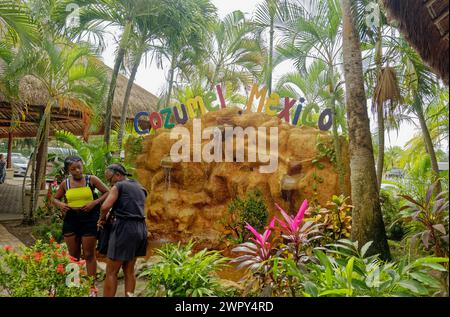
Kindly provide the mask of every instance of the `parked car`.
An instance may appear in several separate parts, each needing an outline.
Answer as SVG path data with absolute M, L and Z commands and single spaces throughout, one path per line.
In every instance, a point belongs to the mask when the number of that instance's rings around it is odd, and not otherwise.
M 24 157 L 18 156 L 12 156 L 12 162 L 14 170 L 14 176 L 18 176 L 25 177 L 28 164 L 28 159 Z

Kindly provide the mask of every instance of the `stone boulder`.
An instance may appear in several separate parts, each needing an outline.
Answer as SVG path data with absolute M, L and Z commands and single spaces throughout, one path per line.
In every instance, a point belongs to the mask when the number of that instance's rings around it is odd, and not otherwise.
M 261 191 L 271 216 L 280 216 L 273 203 L 278 203 L 291 213 L 295 213 L 303 200 L 308 199 L 311 204 L 324 205 L 333 195 L 339 192 L 337 171 L 331 160 L 332 156 L 323 154 L 318 148 L 319 142 L 329 149 L 333 148 L 331 134 L 311 127 L 290 125 L 278 118 L 261 113 L 245 113 L 240 109 L 234 107 L 204 114 L 201 119 L 202 129 L 214 127 L 219 128 L 225 141 L 224 127 L 274 127 L 278 128 L 278 134 L 270 136 L 268 128 L 265 136 L 261 136 L 268 148 L 269 138 L 278 137 L 278 166 L 274 173 L 261 173 L 258 167 L 268 165 L 258 159 L 254 162 L 184 162 L 174 163 L 170 158 L 171 147 L 178 140 L 169 138 L 172 130 L 158 129 L 155 135 L 147 135 L 143 142 L 143 153 L 137 157 L 137 173 L 139 181 L 149 192 L 146 204 L 147 218 L 151 239 L 157 241 L 187 241 L 192 238 L 201 242 L 202 246 L 213 248 L 219 247 L 223 242 L 228 204 L 237 197 L 245 197 L 247 192 L 257 189 Z M 345 173 L 345 192 L 350 193 L 349 176 L 348 143 L 340 139 Z M 193 121 L 189 120 L 183 127 L 189 130 L 191 138 L 191 159 L 193 138 Z M 247 158 L 249 143 L 246 139 L 244 147 Z M 201 140 L 202 147 L 211 140 Z M 222 154 L 225 153 L 225 142 L 222 142 Z M 234 144 L 234 150 L 239 145 Z

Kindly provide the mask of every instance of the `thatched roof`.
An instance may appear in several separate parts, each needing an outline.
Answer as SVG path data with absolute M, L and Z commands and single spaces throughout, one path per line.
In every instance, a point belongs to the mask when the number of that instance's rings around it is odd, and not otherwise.
M 449 84 L 449 0 L 383 0 L 388 12 L 389 17 L 394 19 L 398 22 L 400 31 L 410 43 L 419 53 L 424 61 L 440 76 L 447 85 Z
M 37 120 L 48 99 L 48 95 L 40 82 L 36 79 L 30 76 L 26 76 L 20 83 L 20 100 L 28 105 L 23 107 L 25 110 L 20 116 L 20 121 L 12 134 L 16 137 L 32 137 L 36 135 L 38 125 Z M 82 118 L 81 113 L 67 109 L 62 109 L 57 108 L 52 111 L 51 135 L 56 130 L 64 129 L 78 135 L 82 135 L 84 130 L 84 124 Z M 151 111 L 157 109 L 158 98 L 138 85 L 134 84 L 130 97 L 127 115 L 127 120 L 132 121 L 136 113 L 140 111 Z M 118 76 L 113 107 L 113 126 L 120 120 L 123 101 L 128 81 L 124 75 Z M 9 124 L 12 116 L 11 111 L 11 107 L 5 97 L 0 92 L 0 138 L 4 138 L 8 136 Z M 108 66 L 108 76 L 111 77 L 112 71 Z M 94 133 L 97 134 L 102 133 L 103 127 Z

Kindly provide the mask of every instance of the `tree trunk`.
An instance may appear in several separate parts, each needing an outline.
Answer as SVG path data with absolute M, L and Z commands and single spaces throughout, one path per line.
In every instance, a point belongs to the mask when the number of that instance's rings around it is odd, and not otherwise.
M 430 157 L 431 164 L 433 173 L 434 175 L 435 181 L 438 181 L 436 187 L 436 191 L 438 194 L 442 190 L 440 181 L 439 180 L 439 168 L 436 155 L 432 141 L 431 136 L 428 129 L 421 105 L 420 104 L 418 108 L 416 111 L 420 124 L 426 148 L 427 151 Z
M 383 174 L 384 164 L 385 134 L 384 113 L 384 105 L 378 101 L 377 107 L 376 112 L 377 110 L 378 140 L 378 145 L 377 168 L 377 186 L 378 192 L 380 191 Z M 378 80 L 381 80 L 382 62 L 382 39 L 381 26 L 378 26 L 375 59 L 377 73 L 376 74 Z
M 12 162 L 12 152 L 13 134 L 11 127 L 10 130 L 8 133 L 8 143 L 7 148 L 8 146 L 7 161 L 7 168 L 11 168 L 13 167 Z M 11 124 L 12 126 L 12 123 Z
M 346 193 L 344 181 L 344 171 L 342 162 L 341 149 L 337 124 L 336 105 L 336 101 L 334 95 L 334 89 L 333 80 L 334 76 L 333 65 L 329 65 L 329 90 L 331 98 L 331 102 L 330 102 L 332 113 L 332 126 L 333 142 L 336 158 L 336 167 L 338 172 L 338 176 L 339 194 L 343 194 L 347 197 L 348 193 Z
M 171 67 L 169 71 L 169 88 L 168 92 L 165 106 L 168 107 L 169 107 L 171 95 L 172 93 L 174 79 L 174 75 L 176 60 L 176 55 L 172 56 Z
M 131 93 L 135 79 L 140 63 L 142 55 L 142 53 L 139 53 L 131 72 L 130 77 L 128 81 L 121 114 L 120 125 L 118 136 L 118 145 L 119 151 L 118 149 L 119 155 L 120 155 L 122 148 L 122 141 L 124 133 L 127 113 L 129 101 Z
M 384 165 L 384 160 L 385 138 L 385 133 L 383 109 L 383 105 L 377 105 L 378 137 L 378 145 L 377 168 L 377 190 L 380 192 L 383 173 Z
M 267 84 L 269 97 L 272 92 L 272 79 L 273 63 L 274 35 L 274 20 L 272 16 L 271 18 L 270 24 L 269 39 L 269 51 L 268 70 L 267 68 L 268 74 L 268 82 Z
M 364 87 L 362 60 L 359 37 L 356 29 L 350 0 L 341 0 L 343 16 L 343 50 L 344 70 L 346 86 L 347 116 L 348 120 L 351 176 L 351 193 L 353 209 L 352 218 L 352 239 L 358 241 L 360 247 L 370 241 L 373 242 L 367 254 L 379 254 L 382 259 L 387 260 L 391 258 L 381 211 L 376 179 L 375 165 L 367 107 L 367 102 Z
M 112 109 L 113 105 L 118 74 L 123 61 L 126 50 L 126 46 L 128 43 L 128 39 L 131 32 L 131 23 L 129 22 L 126 26 L 119 45 L 119 50 L 116 57 L 115 62 L 114 68 L 111 79 L 106 107 L 105 121 L 104 126 L 104 141 L 109 148 L 112 120 Z

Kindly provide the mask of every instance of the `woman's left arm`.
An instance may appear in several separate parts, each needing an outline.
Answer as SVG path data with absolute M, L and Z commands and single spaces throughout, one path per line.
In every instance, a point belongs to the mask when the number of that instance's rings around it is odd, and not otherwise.
M 102 196 L 90 203 L 83 207 L 82 210 L 86 211 L 87 212 L 91 210 L 96 206 L 103 203 L 106 199 L 108 195 L 109 191 L 109 190 L 106 186 L 99 178 L 95 176 L 91 176 L 91 181 L 92 185 L 102 193 Z
M 101 211 L 100 216 L 98 223 L 98 226 L 101 227 L 103 226 L 106 220 L 107 216 L 108 213 L 113 206 L 114 204 L 117 200 L 119 196 L 119 192 L 116 186 L 113 186 L 106 199 L 103 203 L 101 207 Z

